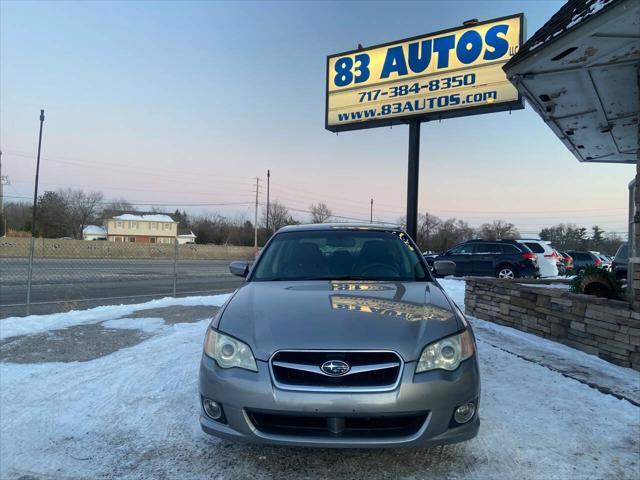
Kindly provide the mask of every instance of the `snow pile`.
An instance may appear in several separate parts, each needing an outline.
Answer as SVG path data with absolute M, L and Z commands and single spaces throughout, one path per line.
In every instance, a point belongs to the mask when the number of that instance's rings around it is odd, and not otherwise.
M 571 287 L 569 286 L 571 285 L 563 283 L 541 284 L 533 284 L 528 283 L 524 284 L 519 284 L 526 287 L 543 288 L 564 289 L 568 290 Z
M 129 315 L 134 312 L 140 310 L 173 306 L 220 306 L 229 298 L 230 294 L 209 296 L 195 296 L 179 298 L 167 297 L 139 304 L 97 307 L 92 309 L 72 311 L 48 315 L 33 315 L 26 317 L 10 317 L 0 320 L 0 339 L 21 335 L 39 333 L 55 329 L 65 328 L 76 325 L 97 323 Z
M 209 320 L 195 323 L 173 325 L 160 334 L 138 345 L 89 362 L 34 364 L 0 364 L 0 416 L 2 423 L 0 434 L 0 479 L 20 477 L 20 472 L 38 472 L 56 478 L 93 478 L 110 473 L 134 451 L 136 457 L 143 452 L 179 442 L 197 444 L 196 438 L 200 436 L 198 421 L 197 369 L 204 336 Z M 165 452 L 162 462 L 169 466 L 173 461 L 171 452 Z M 131 478 L 160 478 L 154 475 L 140 475 Z M 115 472 L 113 478 L 121 478 Z
M 123 318 L 108 320 L 100 324 L 106 328 L 115 329 L 136 330 L 140 330 L 146 333 L 156 333 L 164 328 L 164 318 L 144 317 L 139 318 Z
M 439 279 L 438 282 L 444 289 L 454 302 L 464 311 L 464 305 L 465 283 L 463 280 L 454 278 L 455 277 L 450 277 L 443 279 Z

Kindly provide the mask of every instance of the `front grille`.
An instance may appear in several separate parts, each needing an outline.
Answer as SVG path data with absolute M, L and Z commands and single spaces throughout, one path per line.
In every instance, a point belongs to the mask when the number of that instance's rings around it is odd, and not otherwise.
M 275 384 L 278 388 L 300 390 L 319 390 L 338 391 L 343 390 L 354 391 L 361 390 L 370 391 L 390 390 L 396 387 L 399 381 L 403 363 L 401 357 L 394 352 L 386 351 L 279 351 L 271 358 L 270 365 Z M 347 363 L 351 369 L 345 374 L 340 376 L 331 376 L 322 371 L 321 367 L 325 362 L 340 361 Z
M 337 438 L 377 438 L 406 437 L 416 434 L 424 424 L 429 412 L 402 415 L 360 416 L 343 416 L 335 417 L 290 415 L 260 412 L 248 410 L 248 415 L 257 430 L 267 434 L 314 437 Z

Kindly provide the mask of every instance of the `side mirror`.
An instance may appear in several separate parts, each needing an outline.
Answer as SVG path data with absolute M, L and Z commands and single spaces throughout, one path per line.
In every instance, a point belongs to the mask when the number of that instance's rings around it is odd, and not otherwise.
M 455 274 L 456 267 L 456 263 L 452 261 L 446 260 L 439 260 L 434 262 L 434 269 L 437 275 L 442 277 Z
M 229 268 L 230 272 L 233 274 L 244 278 L 248 275 L 250 267 L 250 262 L 244 261 L 235 261 L 230 263 Z

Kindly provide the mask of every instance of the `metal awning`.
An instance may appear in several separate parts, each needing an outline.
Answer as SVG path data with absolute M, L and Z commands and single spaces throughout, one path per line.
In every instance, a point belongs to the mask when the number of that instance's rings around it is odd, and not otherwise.
M 569 0 L 520 50 L 504 67 L 508 77 L 559 138 L 581 162 L 636 163 L 638 151 L 638 133 L 640 42 L 640 0 Z

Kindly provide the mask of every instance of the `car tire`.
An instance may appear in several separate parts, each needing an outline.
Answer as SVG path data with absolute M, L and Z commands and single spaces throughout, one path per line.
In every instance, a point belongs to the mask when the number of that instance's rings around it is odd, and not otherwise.
M 515 268 L 509 265 L 500 265 L 496 270 L 496 277 L 500 279 L 514 279 L 518 277 L 517 272 Z

